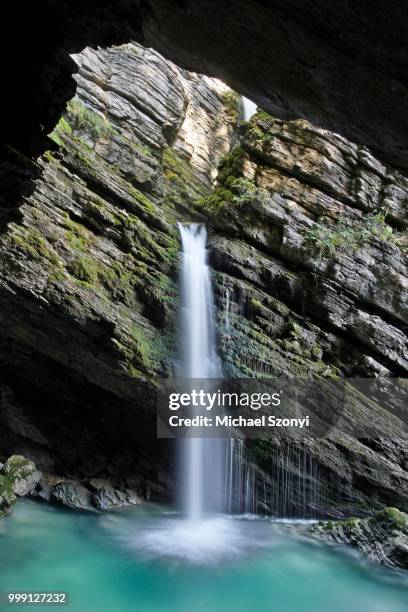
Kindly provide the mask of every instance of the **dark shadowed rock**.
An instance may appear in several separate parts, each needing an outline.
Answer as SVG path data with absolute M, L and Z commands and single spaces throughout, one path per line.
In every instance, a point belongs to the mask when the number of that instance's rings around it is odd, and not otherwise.
M 89 46 L 103 46 L 137 41 L 154 48 L 185 68 L 222 78 L 233 87 L 251 98 L 267 111 L 285 120 L 305 118 L 321 127 L 335 131 L 378 152 L 385 161 L 407 168 L 406 145 L 407 54 L 405 44 L 407 33 L 406 5 L 400 0 L 387 3 L 373 0 L 369 3 L 332 1 L 276 0 L 272 2 L 220 1 L 209 4 L 206 0 L 171 2 L 167 0 L 107 0 L 78 4 L 71 0 L 63 3 L 41 2 L 22 8 L 18 3 L 10 6 L 11 13 L 3 23 L 5 42 L 10 31 L 17 32 L 20 53 L 10 56 L 7 45 L 3 52 L 8 58 L 3 70 L 2 137 L 14 146 L 25 151 L 44 149 L 44 137 L 56 124 L 66 102 L 73 96 L 75 87 L 72 77 L 76 65 L 68 55 Z M 16 73 L 26 76 L 15 83 Z

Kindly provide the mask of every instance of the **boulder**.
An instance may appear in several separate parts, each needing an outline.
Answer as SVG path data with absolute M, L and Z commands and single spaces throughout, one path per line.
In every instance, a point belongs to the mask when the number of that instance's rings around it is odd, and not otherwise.
M 91 498 L 92 498 L 91 492 L 84 486 L 76 482 L 72 482 L 64 481 L 66 482 L 61 482 L 55 485 L 52 490 L 52 498 L 70 508 L 82 510 L 92 510 Z
M 12 489 L 15 495 L 22 497 L 31 494 L 34 490 L 41 478 L 41 473 L 32 461 L 20 455 L 13 455 L 7 460 L 3 470 L 5 478 L 11 482 Z
M 111 486 L 102 486 L 93 497 L 93 503 L 98 509 L 103 510 L 127 506 L 136 505 L 141 503 L 141 499 L 134 490 L 127 489 L 121 490 L 115 489 Z

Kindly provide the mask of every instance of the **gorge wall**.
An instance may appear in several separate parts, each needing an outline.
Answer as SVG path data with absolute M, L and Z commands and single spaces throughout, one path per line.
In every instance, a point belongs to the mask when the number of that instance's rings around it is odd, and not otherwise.
M 205 220 L 208 226 L 217 308 L 219 347 L 226 374 L 233 376 L 266 376 L 375 377 L 383 386 L 390 377 L 407 376 L 406 304 L 407 278 L 405 243 L 408 180 L 373 157 L 367 149 L 301 120 L 285 122 L 259 111 L 247 124 L 239 121 L 238 96 L 219 81 L 186 72 L 136 43 L 97 51 L 87 49 L 73 58 L 78 65 L 76 94 L 48 141 L 48 149 L 36 163 L 12 151 L 7 170 L 16 174 L 15 192 L 1 218 L 0 262 L 0 354 L 1 374 L 0 451 L 4 457 L 17 452 L 34 460 L 43 471 L 77 478 L 104 477 L 127 484 L 145 496 L 169 497 L 173 484 L 171 447 L 155 437 L 155 378 L 178 372 L 176 351 L 178 254 L 177 220 Z M 306 504 L 298 492 L 300 452 L 312 465 L 303 496 L 322 484 L 316 511 L 332 515 L 367 512 L 373 507 L 391 504 L 407 510 L 408 456 L 406 424 L 368 398 L 358 397 L 349 418 L 374 423 L 375 437 L 364 440 L 334 433 L 326 439 L 288 448 L 277 437 L 248 444 L 248 451 L 265 493 L 259 506 L 271 510 L 277 493 L 273 473 L 285 456 L 285 474 L 291 474 L 287 506 L 292 513 Z M 24 182 L 36 185 L 24 194 Z

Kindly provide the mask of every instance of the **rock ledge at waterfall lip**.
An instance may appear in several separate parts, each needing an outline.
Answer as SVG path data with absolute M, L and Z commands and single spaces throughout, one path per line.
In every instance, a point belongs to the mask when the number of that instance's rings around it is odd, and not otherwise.
M 372 560 L 393 568 L 408 570 L 408 514 L 402 512 L 395 508 L 385 508 L 368 518 L 352 518 L 341 521 L 334 521 L 320 522 L 310 528 L 309 533 L 336 543 L 344 543 L 360 551 Z

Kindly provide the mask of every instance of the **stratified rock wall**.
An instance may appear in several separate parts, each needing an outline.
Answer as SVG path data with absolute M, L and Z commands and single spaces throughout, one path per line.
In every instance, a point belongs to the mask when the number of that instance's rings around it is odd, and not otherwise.
M 75 58 L 79 66 L 77 94 L 50 139 L 50 149 L 37 163 L 39 176 L 33 196 L 21 200 L 3 227 L 0 247 L 1 357 L 3 389 L 0 446 L 5 455 L 19 448 L 51 472 L 95 475 L 101 472 L 144 474 L 155 471 L 151 453 L 160 454 L 155 434 L 154 376 L 168 374 L 174 369 L 178 279 L 178 243 L 177 219 L 191 218 L 193 200 L 208 193 L 221 156 L 228 151 L 235 116 L 224 85 L 216 81 L 182 71 L 151 51 L 134 44 L 96 52 L 88 49 Z M 32 162 L 26 161 L 27 175 L 32 171 Z
M 405 245 L 407 182 L 399 173 L 383 165 L 365 149 L 303 121 L 282 122 L 260 111 L 250 122 L 238 125 L 237 96 L 219 81 L 180 70 L 152 50 L 134 44 L 98 51 L 87 49 L 74 58 L 78 65 L 77 93 L 51 136 L 50 149 L 35 163 L 16 159 L 17 182 L 37 176 L 35 192 L 20 199 L 1 220 L 0 255 L 0 354 L 2 398 L 0 417 L 0 450 L 5 456 L 17 452 L 34 459 L 41 469 L 67 477 L 108 477 L 138 492 L 164 497 L 173 486 L 170 450 L 155 438 L 155 378 L 177 373 L 178 240 L 177 221 L 202 220 L 208 223 L 217 307 L 219 347 L 227 376 L 261 376 L 377 377 L 380 381 L 407 374 L 406 306 L 407 276 Z M 300 450 L 317 469 L 311 469 L 305 491 L 324 484 L 313 511 L 318 514 L 366 513 L 371 506 L 386 504 L 406 508 L 408 488 L 407 434 L 401 421 L 390 419 L 388 435 L 381 437 L 384 416 L 379 405 L 360 397 L 347 417 L 363 423 L 379 416 L 376 440 L 356 440 L 337 433 L 322 441 L 310 441 L 306 448 L 285 449 L 275 437 L 247 446 L 262 482 L 264 510 L 280 509 L 274 506 L 276 458 L 287 457 L 286 469 L 293 476 L 288 509 L 295 514 L 309 502 L 300 499 L 296 463 Z
M 207 211 L 212 224 L 211 257 L 216 283 L 220 348 L 226 374 L 232 376 L 262 377 L 277 376 L 340 378 L 379 378 L 377 390 L 384 386 L 383 377 L 406 377 L 408 369 L 407 312 L 407 289 L 408 285 L 406 243 L 408 183 L 399 173 L 382 165 L 364 148 L 359 147 L 332 133 L 315 128 L 305 121 L 283 122 L 260 112 L 240 128 L 239 145 L 223 160 L 214 193 L 198 203 Z M 279 485 L 271 477 L 278 465 L 279 478 L 287 483 L 287 511 L 296 515 L 303 476 L 298 466 L 300 460 L 319 466 L 320 472 L 305 475 L 307 491 L 320 490 L 320 499 L 314 499 L 315 509 L 331 514 L 365 513 L 373 505 L 390 504 L 406 509 L 408 488 L 408 448 L 406 403 L 402 410 L 403 420 L 384 419 L 382 402 L 368 405 L 360 397 L 347 408 L 346 421 L 371 427 L 378 441 L 357 439 L 335 431 L 322 441 L 311 440 L 292 449 L 276 436 L 250 446 L 262 471 L 258 495 L 279 512 Z

